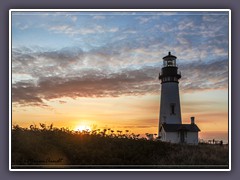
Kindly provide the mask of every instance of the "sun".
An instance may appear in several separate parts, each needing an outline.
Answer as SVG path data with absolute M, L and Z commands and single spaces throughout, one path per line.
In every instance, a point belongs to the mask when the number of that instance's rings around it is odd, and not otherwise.
M 75 127 L 74 130 L 77 131 L 81 131 L 79 132 L 86 131 L 91 131 L 91 127 L 87 125 L 79 125 Z

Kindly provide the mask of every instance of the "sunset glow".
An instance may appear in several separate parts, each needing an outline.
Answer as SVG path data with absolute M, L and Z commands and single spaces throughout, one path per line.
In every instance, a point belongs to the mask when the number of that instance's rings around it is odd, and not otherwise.
M 86 131 L 90 132 L 91 131 L 91 127 L 87 125 L 79 125 L 77 126 L 76 126 L 74 130 L 76 131 L 80 131 L 81 132 Z
M 106 129 L 111 128 L 114 132 L 127 130 L 131 133 L 139 134 L 143 136 L 147 133 L 158 133 L 158 123 L 160 103 L 160 84 L 158 76 L 162 66 L 162 58 L 170 51 L 177 56 L 177 63 L 182 76 L 179 83 L 182 118 L 183 123 L 190 123 L 190 117 L 194 116 L 196 122 L 201 130 L 199 135 L 201 139 L 218 139 L 228 143 L 228 109 L 229 39 L 228 28 L 229 19 L 228 12 L 82 12 L 12 12 L 12 19 L 12 120 L 12 124 L 27 127 L 34 124 L 44 123 L 48 125 L 52 124 L 56 127 L 65 127 L 75 131 Z

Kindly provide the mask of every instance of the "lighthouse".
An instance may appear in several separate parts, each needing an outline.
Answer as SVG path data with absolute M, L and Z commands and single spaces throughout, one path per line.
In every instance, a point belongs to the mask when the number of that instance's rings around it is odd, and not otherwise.
M 159 120 L 159 124 L 164 124 L 162 123 L 171 124 L 182 124 L 181 115 L 180 99 L 179 94 L 179 80 L 181 77 L 180 71 L 178 69 L 176 62 L 177 57 L 173 55 L 172 55 L 170 51 L 167 56 L 163 57 L 163 66 L 159 75 L 159 79 L 161 82 L 161 100 L 160 107 Z
M 161 99 L 160 103 L 159 122 L 158 138 L 162 141 L 174 143 L 182 143 L 198 145 L 198 133 L 200 130 L 195 123 L 194 117 L 191 117 L 191 120 L 189 124 L 182 124 L 181 111 L 180 99 L 179 92 L 179 81 L 181 77 L 181 74 L 176 63 L 177 56 L 172 55 L 170 51 L 167 56 L 163 57 L 163 66 L 159 75 L 159 79 L 161 83 Z

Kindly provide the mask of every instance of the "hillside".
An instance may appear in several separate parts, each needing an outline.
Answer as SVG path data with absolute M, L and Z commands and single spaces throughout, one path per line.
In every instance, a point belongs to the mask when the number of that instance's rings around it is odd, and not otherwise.
M 48 128 L 44 127 L 40 129 L 32 127 L 30 129 L 26 129 L 16 126 L 12 130 L 12 150 L 12 168 L 136 168 L 215 168 L 228 168 L 228 145 L 220 145 L 200 144 L 197 146 L 172 144 L 158 141 L 151 141 L 131 135 L 108 135 L 104 132 L 99 133 L 95 131 L 91 132 L 75 132 L 63 128 L 61 129 L 50 127 Z

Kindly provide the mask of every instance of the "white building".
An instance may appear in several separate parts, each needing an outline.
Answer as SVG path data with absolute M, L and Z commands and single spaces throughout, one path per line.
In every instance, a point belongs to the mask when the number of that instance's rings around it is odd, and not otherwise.
M 198 144 L 198 133 L 200 130 L 194 121 L 194 117 L 191 118 L 191 124 L 182 124 L 181 113 L 180 101 L 179 92 L 179 79 L 181 78 L 181 74 L 178 70 L 176 63 L 177 56 L 172 56 L 170 52 L 167 56 L 163 57 L 163 66 L 159 75 L 159 80 L 161 80 L 161 99 L 159 119 L 159 130 L 158 134 L 159 138 L 163 141 L 175 143 Z
M 197 125 L 194 122 L 190 124 L 169 124 L 163 123 L 160 128 L 159 135 L 159 136 L 162 141 L 174 143 L 179 143 L 192 144 L 197 145 L 198 143 L 198 133 L 200 130 Z M 193 119 L 195 118 L 193 117 L 192 117 Z

